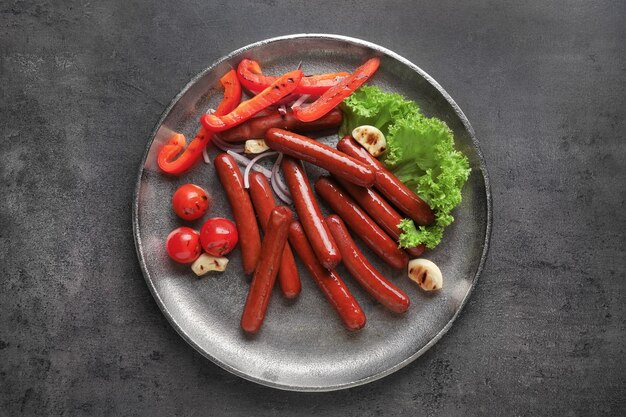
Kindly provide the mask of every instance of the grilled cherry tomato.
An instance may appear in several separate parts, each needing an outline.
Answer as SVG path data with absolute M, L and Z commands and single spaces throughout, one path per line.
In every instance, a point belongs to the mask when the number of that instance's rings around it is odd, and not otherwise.
M 196 260 L 200 255 L 202 251 L 200 244 L 200 234 L 194 229 L 187 227 L 179 227 L 171 232 L 168 236 L 166 243 L 166 246 L 168 254 L 174 261 L 181 263 L 190 263 Z
M 202 247 L 209 255 L 216 256 L 222 256 L 232 251 L 238 242 L 238 232 L 235 223 L 225 218 L 209 218 L 203 225 L 200 232 L 200 240 Z
M 211 202 L 208 193 L 202 188 L 194 184 L 184 184 L 176 190 L 172 198 L 173 209 L 179 217 L 185 220 L 195 220 L 203 216 L 209 208 Z

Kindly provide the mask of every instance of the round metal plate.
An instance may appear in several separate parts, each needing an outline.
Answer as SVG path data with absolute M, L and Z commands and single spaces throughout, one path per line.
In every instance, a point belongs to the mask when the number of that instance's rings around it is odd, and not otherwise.
M 369 42 L 335 35 L 301 34 L 265 40 L 242 48 L 221 59 L 190 81 L 169 105 L 156 125 L 139 170 L 133 212 L 134 233 L 138 257 L 149 288 L 166 317 L 184 339 L 213 362 L 235 374 L 255 382 L 280 389 L 304 391 L 330 391 L 360 385 L 388 375 L 413 361 L 434 344 L 447 331 L 467 300 L 479 276 L 487 253 L 491 224 L 491 200 L 486 168 L 473 131 L 467 119 L 449 95 L 429 76 L 415 65 L 395 53 Z M 275 289 L 262 330 L 253 338 L 240 331 L 239 322 L 250 279 L 243 274 L 238 249 L 232 253 L 227 271 L 197 279 L 188 266 L 172 263 L 164 251 L 164 241 L 171 230 L 184 224 L 199 228 L 202 222 L 186 223 L 176 218 L 171 209 L 171 195 L 180 184 L 191 182 L 199 184 L 212 192 L 214 202 L 209 216 L 232 217 L 227 201 L 211 165 L 201 164 L 187 175 L 176 179 L 163 175 L 156 169 L 156 155 L 173 130 L 183 132 L 188 139 L 197 132 L 199 115 L 216 106 L 220 99 L 219 77 L 245 57 L 258 60 L 266 73 L 278 74 L 295 68 L 301 60 L 305 72 L 350 71 L 372 55 L 381 56 L 381 66 L 371 82 L 388 91 L 398 92 L 417 102 L 425 114 L 443 119 L 454 132 L 456 146 L 468 156 L 473 171 L 463 190 L 463 201 L 453 214 L 457 220 L 446 231 L 442 245 L 424 255 L 439 265 L 444 275 L 444 289 L 435 294 L 426 294 L 407 278 L 406 271 L 395 271 L 387 267 L 358 242 L 363 251 L 379 270 L 410 295 L 412 306 L 407 314 L 398 316 L 386 311 L 359 288 L 342 266 L 338 270 L 367 314 L 367 326 L 357 333 L 347 332 L 306 271 L 301 269 L 303 288 L 300 297 L 294 301 L 286 301 Z M 312 182 L 322 172 L 308 163 L 307 171 Z M 336 134 L 319 138 L 331 144 L 337 140 Z

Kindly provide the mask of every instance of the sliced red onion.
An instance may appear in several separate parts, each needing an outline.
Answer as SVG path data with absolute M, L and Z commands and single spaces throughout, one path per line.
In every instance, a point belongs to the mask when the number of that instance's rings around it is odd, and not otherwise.
M 282 181 L 278 172 L 279 167 L 283 157 L 283 153 L 279 153 L 279 155 L 275 162 L 271 172 L 272 173 L 270 181 L 273 189 L 276 194 L 281 200 L 287 204 L 292 204 L 293 201 L 287 188 Z M 282 183 L 283 188 L 281 188 L 279 182 Z
M 240 164 L 246 166 L 250 164 L 251 160 L 244 156 L 232 151 L 233 150 L 227 150 L 226 152 L 230 155 Z M 253 169 L 254 169 L 264 175 L 269 179 L 271 178 L 272 174 L 270 170 L 263 167 L 259 165 L 254 165 Z
M 269 156 L 273 156 L 279 154 L 276 152 L 265 152 L 263 153 L 258 155 L 251 160 L 245 168 L 244 173 L 244 186 L 247 190 L 249 187 L 249 174 L 251 169 L 256 165 L 257 161 L 265 157 Z
M 277 157 L 271 170 L 271 177 L 275 177 L 276 176 L 284 155 L 282 154 L 284 153 L 279 153 L 278 157 Z
M 205 164 L 210 164 L 211 162 L 210 158 L 208 154 L 207 148 L 206 145 L 203 149 L 202 154 L 203 160 Z M 206 112 L 206 114 L 211 114 L 215 113 L 215 110 L 213 108 L 209 108 Z
M 210 164 L 211 162 L 211 161 L 208 154 L 206 146 L 203 149 L 202 154 L 203 160 L 205 164 Z
M 283 178 L 279 175 L 277 173 L 276 177 L 275 182 L 278 188 L 285 194 L 289 196 L 291 195 L 287 185 L 284 183 Z
M 286 106 L 284 104 L 280 106 L 279 105 L 278 110 L 279 114 L 284 115 L 282 116 L 286 115 L 287 111 Z
M 274 191 L 279 198 L 281 200 L 285 203 L 289 205 L 293 203 L 293 201 L 289 195 L 279 188 L 275 181 L 275 178 L 280 178 L 278 177 L 272 177 L 271 183 Z
M 292 104 L 291 109 L 295 108 L 296 107 L 300 107 L 310 96 L 310 94 L 303 94 Z
M 242 144 L 235 144 L 227 142 L 221 139 L 218 135 L 214 134 L 212 139 L 212 143 L 219 148 L 224 151 L 232 150 L 234 152 L 240 153 L 244 151 L 244 145 Z

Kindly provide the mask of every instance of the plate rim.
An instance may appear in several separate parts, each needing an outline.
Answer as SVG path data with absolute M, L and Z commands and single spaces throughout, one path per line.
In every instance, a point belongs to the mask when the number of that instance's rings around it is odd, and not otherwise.
M 492 228 L 492 199 L 489 176 L 483 154 L 479 142 L 469 121 L 458 105 L 436 80 L 419 67 L 404 57 L 386 48 L 372 42 L 350 36 L 324 33 L 300 33 L 269 38 L 252 43 L 237 49 L 221 57 L 190 79 L 187 83 L 173 98 L 161 114 L 151 133 L 140 162 L 133 195 L 132 214 L 133 232 L 136 252 L 144 278 L 152 295 L 160 309 L 170 324 L 185 341 L 206 358 L 223 369 L 246 380 L 262 385 L 287 391 L 310 392 L 325 392 L 341 390 L 363 385 L 380 379 L 391 374 L 408 365 L 425 353 L 447 333 L 467 303 L 484 268 L 489 251 Z M 479 162 L 479 168 L 484 181 L 486 200 L 486 226 L 482 252 L 479 263 L 468 290 L 454 314 L 442 329 L 424 346 L 407 358 L 385 370 L 367 377 L 344 383 L 321 386 L 298 386 L 282 384 L 251 376 L 242 371 L 223 362 L 206 351 L 187 335 L 170 313 L 167 307 L 156 290 L 146 263 L 139 228 L 139 196 L 145 164 L 158 130 L 171 110 L 180 99 L 199 79 L 225 61 L 246 51 L 271 43 L 303 38 L 322 39 L 341 41 L 369 48 L 389 56 L 401 62 L 416 72 L 435 88 L 451 106 L 467 131 L 476 150 Z

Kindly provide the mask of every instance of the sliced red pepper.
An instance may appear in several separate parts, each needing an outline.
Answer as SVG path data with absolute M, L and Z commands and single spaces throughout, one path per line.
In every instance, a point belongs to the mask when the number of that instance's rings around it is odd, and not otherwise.
M 213 133 L 202 126 L 187 148 L 185 149 L 186 141 L 184 135 L 177 133 L 173 135 L 159 153 L 157 160 L 159 168 L 166 173 L 173 175 L 179 175 L 185 172 L 199 161 L 203 150 L 211 140 Z M 224 88 L 224 97 L 216 109 L 215 114 L 222 115 L 227 114 L 237 107 L 241 99 L 242 90 L 235 70 L 231 70 L 219 80 Z
M 271 76 L 263 75 L 259 63 L 256 61 L 248 59 L 243 59 L 238 66 L 237 71 L 240 82 L 246 89 L 254 93 L 264 90 L 275 81 L 277 77 Z M 293 92 L 295 94 L 308 94 L 317 96 L 321 95 L 344 78 L 350 75 L 348 72 L 337 72 L 335 73 L 328 73 L 306 76 L 302 78 L 299 85 Z
M 345 78 L 328 90 L 314 102 L 306 108 L 296 107 L 293 110 L 295 117 L 304 122 L 310 122 L 319 119 L 330 111 L 339 104 L 370 78 L 378 68 L 380 60 L 377 56 L 367 61 L 353 72 L 350 76 Z
M 302 70 L 296 70 L 287 73 L 280 77 L 260 93 L 250 99 L 245 101 L 238 105 L 236 109 L 225 115 L 206 114 L 201 117 L 200 121 L 207 130 L 214 132 L 219 132 L 233 127 L 242 123 L 269 106 L 275 103 L 287 95 L 293 92 L 299 83 L 303 75 Z
M 241 103 L 242 88 L 236 73 L 234 69 L 231 69 L 228 73 L 221 78 L 220 82 L 224 88 L 224 96 L 215 111 L 215 115 L 224 115 L 229 113 L 237 107 Z

